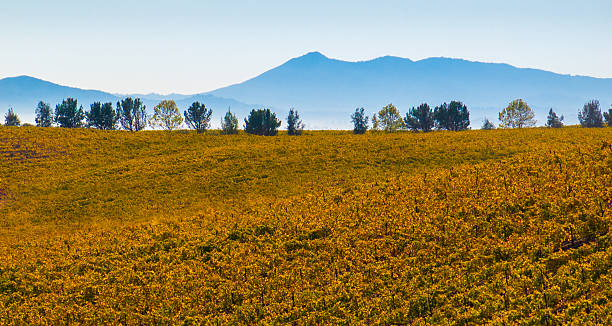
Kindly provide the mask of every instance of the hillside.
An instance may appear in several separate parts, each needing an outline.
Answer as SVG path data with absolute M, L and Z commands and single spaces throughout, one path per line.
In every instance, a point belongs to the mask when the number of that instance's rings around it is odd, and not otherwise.
M 612 128 L 576 128 L 417 133 L 370 133 L 359 135 L 333 131 L 308 132 L 303 136 L 260 137 L 149 131 L 136 133 L 82 129 L 0 127 L 0 161 L 10 164 L 0 164 L 0 323 L 33 324 L 253 324 L 262 323 L 331 324 L 379 323 L 384 324 L 611 324 L 612 234 L 608 232 L 612 210 Z
M 432 58 L 416 61 L 408 59 L 388 56 L 361 62 L 349 62 L 329 58 L 318 52 L 312 52 L 301 57 L 295 58 L 250 80 L 211 92 L 215 95 L 252 103 L 263 103 L 279 108 L 296 107 L 304 112 L 304 119 L 313 126 L 322 127 L 332 124 L 348 128 L 350 120 L 346 118 L 357 107 L 364 107 L 371 113 L 392 102 L 404 113 L 411 107 L 426 102 L 433 106 L 456 99 L 467 104 L 471 111 L 472 127 L 480 127 L 484 116 L 496 121 L 498 112 L 513 99 L 522 98 L 532 105 L 540 124 L 544 124 L 548 109 L 552 107 L 560 114 L 564 114 L 569 124 L 577 123 L 577 113 L 584 103 L 592 98 L 599 99 L 604 107 L 612 105 L 612 78 L 602 79 L 588 77 L 563 75 L 535 69 L 524 69 L 505 64 L 486 63 L 447 58 Z

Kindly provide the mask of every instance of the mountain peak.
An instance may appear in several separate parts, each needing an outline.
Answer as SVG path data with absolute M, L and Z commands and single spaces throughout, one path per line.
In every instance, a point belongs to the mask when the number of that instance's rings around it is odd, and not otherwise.
M 311 63 L 315 63 L 327 61 L 330 59 L 318 51 L 314 51 L 301 56 L 290 60 L 290 62 Z
M 387 63 L 391 64 L 400 63 L 404 63 L 408 62 L 411 63 L 415 62 L 410 59 L 394 56 L 390 56 L 388 55 L 365 61 L 361 61 L 359 62 L 379 63 Z
M 328 59 L 328 57 L 327 57 L 321 53 L 317 51 L 312 51 L 314 52 L 310 52 L 302 56 L 302 58 L 319 59 Z
M 8 77 L 1 79 L 0 80 L 4 81 L 8 81 L 27 82 L 45 82 L 44 80 L 37 78 L 25 75 L 18 75 L 20 76 Z

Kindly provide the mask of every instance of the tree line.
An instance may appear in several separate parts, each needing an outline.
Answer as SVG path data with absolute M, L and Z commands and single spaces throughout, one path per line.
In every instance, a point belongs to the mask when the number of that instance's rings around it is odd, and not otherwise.
M 455 101 L 437 106 L 433 109 L 426 103 L 411 108 L 403 118 L 397 108 L 392 104 L 387 105 L 372 116 L 372 129 L 390 132 L 401 130 L 408 130 L 426 132 L 437 130 L 459 131 L 468 129 L 470 124 L 468 107 L 461 102 Z M 509 103 L 498 115 L 500 128 L 519 128 L 532 127 L 536 126 L 535 113 L 527 103 L 520 98 Z M 605 125 L 612 126 L 612 108 L 602 114 L 598 100 L 592 100 L 585 104 L 578 114 L 579 121 L 582 127 L 601 127 Z M 370 118 L 366 115 L 363 108 L 357 108 L 350 117 L 354 127 L 352 131 L 356 134 L 364 134 L 369 128 Z M 547 117 L 546 127 L 557 128 L 563 127 L 563 115 L 559 117 L 551 107 Z M 489 119 L 485 118 L 480 129 L 489 130 L 497 128 Z
M 145 129 L 147 125 L 153 128 L 158 127 L 169 131 L 180 128 L 184 123 L 198 133 L 202 133 L 209 129 L 213 111 L 204 104 L 196 101 L 181 114 L 174 100 L 163 100 L 153 108 L 153 115 L 148 116 L 146 108 L 141 99 L 128 97 L 117 102 L 114 108 L 112 102 L 94 102 L 87 111 L 73 98 L 68 98 L 55 106 L 53 111 L 48 103 L 40 101 L 35 110 L 35 122 L 37 127 L 49 127 L 56 126 L 64 128 L 94 128 L 104 130 L 117 130 L 121 129 L 135 132 Z M 253 109 L 244 121 L 245 133 L 270 136 L 277 135 L 281 122 L 270 109 Z M 297 111 L 291 107 L 287 119 L 287 130 L 289 135 L 302 135 L 304 125 Z M 238 118 L 229 108 L 221 122 L 222 134 L 238 134 Z M 10 107 L 5 117 L 5 126 L 21 126 L 20 118 Z
M 174 100 L 163 100 L 153 108 L 153 115 L 149 116 L 141 99 L 128 97 L 117 102 L 114 108 L 112 102 L 94 102 L 88 111 L 79 106 L 76 99 L 68 98 L 55 106 L 53 111 L 48 103 L 40 101 L 35 110 L 36 115 L 35 120 L 36 126 L 43 127 L 59 126 L 65 128 L 94 128 L 104 130 L 113 130 L 122 129 L 130 131 L 139 131 L 149 126 L 153 128 L 161 128 L 169 131 L 180 128 L 184 123 L 201 134 L 210 128 L 210 122 L 213 111 L 202 103 L 196 101 L 181 114 Z M 459 101 L 451 101 L 432 108 L 426 103 L 413 107 L 402 117 L 398 109 L 391 103 L 372 115 L 372 129 L 389 132 L 404 130 L 427 132 L 438 130 L 460 131 L 469 129 L 469 111 L 466 105 Z M 499 128 L 517 128 L 534 127 L 536 123 L 534 111 L 524 100 L 518 99 L 511 102 L 498 114 Z M 271 109 L 252 109 L 244 123 L 244 131 L 249 134 L 272 136 L 277 134 L 282 123 Z M 578 118 L 582 127 L 595 127 L 612 126 L 612 107 L 606 112 L 601 112 L 599 100 L 591 100 L 585 104 L 578 114 Z M 363 108 L 357 108 L 351 116 L 354 134 L 364 134 L 370 127 L 370 119 L 365 113 Z M 287 117 L 287 131 L 289 135 L 301 135 L 305 127 L 296 109 L 291 108 Z M 229 109 L 221 121 L 221 133 L 226 134 L 238 134 L 238 117 Z M 546 127 L 558 128 L 563 127 L 564 116 L 558 116 L 551 107 L 547 116 Z M 19 118 L 10 107 L 5 117 L 5 126 L 17 126 L 22 125 Z M 486 131 L 497 127 L 486 117 L 481 127 Z

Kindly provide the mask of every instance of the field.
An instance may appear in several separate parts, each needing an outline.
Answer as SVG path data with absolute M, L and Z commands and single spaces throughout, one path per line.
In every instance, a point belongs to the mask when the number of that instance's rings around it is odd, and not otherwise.
M 135 133 L 81 129 L 0 127 L 0 323 L 7 324 L 414 324 L 501 325 L 612 324 L 612 236 L 608 231 L 612 217 L 612 128 L 572 128 L 419 133 L 370 133 L 363 135 L 329 131 L 309 132 L 300 137 L 268 137 L 149 131 Z

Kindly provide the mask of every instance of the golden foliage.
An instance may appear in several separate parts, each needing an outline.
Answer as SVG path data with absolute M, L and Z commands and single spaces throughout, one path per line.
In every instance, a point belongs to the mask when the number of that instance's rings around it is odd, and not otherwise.
M 153 132 L 136 133 L 32 128 L 4 128 L 0 130 L 0 214 L 3 218 L 0 239 L 0 323 L 148 324 L 252 323 L 498 324 L 611 324 L 611 284 L 612 250 L 608 229 L 612 212 L 612 129 L 580 128 L 354 135 L 342 132 L 309 132 L 300 137 L 227 136 Z

